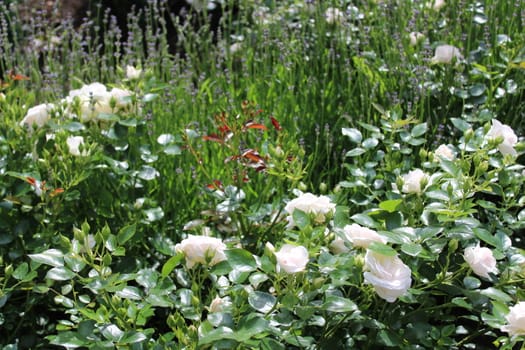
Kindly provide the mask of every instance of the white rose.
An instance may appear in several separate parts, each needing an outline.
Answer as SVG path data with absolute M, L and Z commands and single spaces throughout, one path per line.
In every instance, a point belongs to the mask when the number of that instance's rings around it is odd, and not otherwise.
M 330 250 L 335 254 L 340 254 L 348 252 L 350 249 L 346 246 L 345 241 L 345 240 L 339 237 L 336 237 L 330 244 Z
M 289 244 L 284 244 L 281 248 L 275 255 L 277 260 L 277 272 L 283 270 L 287 273 L 291 274 L 299 272 L 304 271 L 307 264 L 309 260 L 308 252 L 306 248 L 302 246 L 296 246 Z
M 464 258 L 465 260 L 476 275 L 486 278 L 490 278 L 489 273 L 497 273 L 498 271 L 496 267 L 496 260 L 493 255 L 492 251 L 488 248 L 484 247 L 480 247 L 479 244 L 476 246 L 472 246 L 465 249 L 464 254 Z
M 325 11 L 325 18 L 328 24 L 335 24 L 340 23 L 344 20 L 344 15 L 342 11 L 336 8 L 330 7 Z
M 75 156 L 85 156 L 88 154 L 86 150 L 81 151 L 80 153 L 80 146 L 85 144 L 84 143 L 84 138 L 81 136 L 71 136 L 67 138 L 66 142 L 69 149 L 70 154 L 74 155 Z
M 454 58 L 458 60 L 464 59 L 460 52 L 458 48 L 451 45 L 440 45 L 436 47 L 434 57 L 431 59 L 432 63 L 444 63 L 446 64 L 451 63 Z
M 410 44 L 412 46 L 416 46 L 419 42 L 425 38 L 424 34 L 423 34 L 419 32 L 412 32 L 409 34 Z
M 486 135 L 486 139 L 494 139 L 501 138 L 502 142 L 498 146 L 499 151 L 504 155 L 509 154 L 515 156 L 517 153 L 514 147 L 517 143 L 518 139 L 516 135 L 510 126 L 503 124 L 494 118 L 492 121 L 492 127 Z
M 217 297 L 214 298 L 210 304 L 209 309 L 210 312 L 214 313 L 218 312 L 222 312 L 226 309 L 231 305 L 231 301 L 229 299 L 225 298 L 221 298 L 217 296 Z
M 32 127 L 34 124 L 38 127 L 42 127 L 49 121 L 50 117 L 50 112 L 55 106 L 51 104 L 40 104 L 29 109 L 20 124 L 27 127 Z
M 126 77 L 131 80 L 134 80 L 139 79 L 142 73 L 142 69 L 138 69 L 133 66 L 129 65 L 127 65 L 126 68 Z
M 115 102 L 115 106 L 118 108 L 123 108 L 129 105 L 131 101 L 130 96 L 131 98 L 132 94 L 130 91 L 118 88 L 112 88 L 112 89 L 109 93 L 111 100 L 112 98 Z
M 435 155 L 441 158 L 448 160 L 454 160 L 455 158 L 455 156 L 451 148 L 444 144 L 441 144 L 434 152 Z
M 365 227 L 355 224 L 347 225 L 342 229 L 346 238 L 356 247 L 366 248 L 373 242 L 386 243 L 386 239 L 381 236 L 375 231 Z
M 432 4 L 432 9 L 437 11 L 441 9 L 441 8 L 445 6 L 445 1 L 443 0 L 434 0 Z
M 407 193 L 421 193 L 424 188 L 429 180 L 429 176 L 420 169 L 415 169 L 406 174 L 402 176 L 403 181 L 402 192 Z
M 192 268 L 195 264 L 199 263 L 204 265 L 208 264 L 211 266 L 216 264 L 226 259 L 225 250 L 226 246 L 220 239 L 212 237 L 190 235 L 174 247 L 177 252 L 182 252 L 185 256 L 186 264 L 188 268 Z
M 65 101 L 68 104 L 72 104 L 77 98 L 80 104 L 81 114 L 79 117 L 81 121 L 89 121 L 94 119 L 101 113 L 111 113 L 112 111 L 110 105 L 111 96 L 107 90 L 106 86 L 100 83 L 96 82 L 91 84 L 82 86 L 82 88 L 70 91 Z
M 507 324 L 501 327 L 502 332 L 508 332 L 510 336 L 521 335 L 525 335 L 525 302 L 520 302 L 510 308 L 507 317 L 506 315 Z
M 298 197 L 288 202 L 284 209 L 289 215 L 288 218 L 289 225 L 287 226 L 290 228 L 296 225 L 293 220 L 293 212 L 297 209 L 302 211 L 308 214 L 315 214 L 315 223 L 324 223 L 327 215 L 333 213 L 335 210 L 335 204 L 331 202 L 330 197 L 322 195 L 318 197 L 310 193 L 304 193 Z
M 365 282 L 373 285 L 376 292 L 379 296 L 389 302 L 393 302 L 400 296 L 404 295 L 410 286 L 411 284 L 411 269 L 406 265 L 396 256 L 387 256 L 368 250 L 365 256 L 364 275 Z

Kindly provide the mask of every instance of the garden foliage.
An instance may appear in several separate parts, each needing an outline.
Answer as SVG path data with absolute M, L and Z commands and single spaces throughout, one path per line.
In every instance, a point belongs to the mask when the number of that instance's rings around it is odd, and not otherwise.
M 179 53 L 172 53 L 167 38 L 169 12 L 164 1 L 149 1 L 146 8 L 129 14 L 126 40 L 109 12 L 102 10 L 77 28 L 66 19 L 51 27 L 38 13 L 22 22 L 14 1 L 0 4 L 0 68 L 3 72 L 0 99 L 0 342 L 2 349 L 114 349 L 404 349 L 517 348 L 525 341 L 525 192 L 523 156 L 525 48 L 523 1 L 322 1 L 193 1 L 185 22 L 173 16 Z M 206 22 L 208 7 L 224 6 L 220 31 L 212 32 Z M 187 23 L 202 23 L 196 30 Z

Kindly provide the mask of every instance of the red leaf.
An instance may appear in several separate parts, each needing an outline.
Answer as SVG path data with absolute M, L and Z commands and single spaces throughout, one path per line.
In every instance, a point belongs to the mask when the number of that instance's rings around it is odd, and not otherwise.
M 262 162 L 264 163 L 264 159 L 254 150 L 253 149 L 249 149 L 243 153 L 242 156 L 242 157 L 247 159 L 253 162 L 257 163 Z
M 207 185 L 206 187 L 210 190 L 219 190 L 223 188 L 223 185 L 221 181 L 219 180 L 213 180 L 213 183 Z
M 258 123 L 256 123 L 250 120 L 244 124 L 244 128 L 247 129 L 254 129 L 267 130 L 267 128 L 265 125 Z
M 209 134 L 211 135 L 207 135 L 203 136 L 203 140 L 208 141 L 210 141 L 222 143 L 224 142 L 222 138 L 215 134 Z
M 15 73 L 14 70 L 11 70 L 9 73 L 9 78 L 12 80 L 18 81 L 23 80 L 30 80 L 30 78 L 26 76 L 18 74 Z
M 282 129 L 282 128 L 279 122 L 272 116 L 270 116 L 270 117 L 272 124 L 277 131 L 283 130 Z

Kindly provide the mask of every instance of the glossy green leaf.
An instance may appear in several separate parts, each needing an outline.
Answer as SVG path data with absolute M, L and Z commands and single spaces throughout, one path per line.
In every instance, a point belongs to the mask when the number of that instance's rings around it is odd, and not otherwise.
M 114 342 L 118 342 L 123 337 L 124 333 L 119 327 L 113 324 L 109 324 L 104 326 L 103 326 L 101 330 L 102 335 L 107 339 Z
M 295 224 L 299 229 L 303 229 L 310 225 L 310 219 L 308 215 L 304 211 L 297 209 L 296 208 L 292 214 L 292 217 Z
M 391 199 L 393 200 L 388 200 L 380 202 L 379 204 L 379 208 L 380 208 L 383 210 L 385 210 L 391 213 L 395 211 L 396 211 L 399 206 L 403 201 L 402 199 Z
M 481 291 L 481 294 L 486 296 L 494 300 L 506 303 L 508 303 L 512 302 L 513 298 L 501 290 L 493 287 L 489 287 Z
M 254 291 L 248 295 L 248 303 L 257 311 L 265 314 L 272 310 L 275 305 L 277 301 L 276 297 L 268 293 L 258 291 Z
M 49 249 L 41 253 L 35 254 L 30 254 L 28 255 L 31 260 L 38 263 L 52 266 L 56 267 L 60 267 L 64 265 L 64 260 L 63 258 L 64 254 L 60 250 L 56 249 Z
M 413 256 L 417 256 L 422 252 L 423 248 L 420 244 L 414 243 L 404 243 L 401 247 L 401 251 L 408 255 Z
M 162 268 L 161 273 L 162 277 L 167 277 L 180 263 L 184 258 L 184 256 L 182 253 L 173 256 L 165 262 Z
M 324 303 L 322 305 L 322 309 L 332 312 L 344 312 L 342 313 L 354 312 L 358 310 L 358 306 L 354 302 L 349 299 L 333 295 L 328 295 L 325 299 Z
M 116 292 L 115 294 L 120 297 L 125 299 L 136 300 L 141 300 L 142 298 L 140 290 L 136 287 L 132 286 L 126 286 L 121 290 Z
M 356 147 L 349 151 L 344 155 L 347 157 L 355 157 L 363 154 L 367 151 L 365 149 L 358 147 Z
M 342 134 L 345 136 L 349 137 L 350 140 L 355 143 L 358 144 L 362 141 L 362 136 L 361 132 L 357 129 L 353 128 L 342 128 Z
M 427 123 L 416 124 L 412 129 L 410 134 L 414 139 L 423 135 L 427 132 L 428 128 Z
M 25 262 L 20 265 L 14 270 L 12 275 L 15 279 L 19 280 L 23 280 L 26 276 L 28 274 L 29 268 L 28 264 Z
M 72 332 L 68 331 L 69 332 L 61 332 L 57 335 L 48 337 L 50 340 L 50 344 L 55 345 L 62 347 L 74 349 L 74 348 L 85 347 L 89 343 L 79 338 L 76 332 Z
M 64 281 L 69 280 L 76 276 L 74 272 L 63 266 L 59 266 L 61 267 L 54 267 L 47 272 L 46 274 L 46 278 L 48 279 L 60 281 Z
M 118 232 L 117 236 L 117 240 L 119 245 L 123 245 L 124 244 L 135 235 L 136 231 L 136 226 L 135 224 L 131 224 L 124 227 Z
M 379 254 L 387 256 L 395 256 L 397 255 L 397 251 L 391 247 L 385 244 L 378 242 L 372 242 L 368 247 L 368 249 Z
M 456 118 L 450 118 L 450 120 L 455 127 L 461 131 L 464 132 L 472 128 L 470 124 L 462 119 Z

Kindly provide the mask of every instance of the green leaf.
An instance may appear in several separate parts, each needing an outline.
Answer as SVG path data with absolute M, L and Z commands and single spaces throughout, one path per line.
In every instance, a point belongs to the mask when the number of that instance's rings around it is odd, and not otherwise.
M 378 242 L 372 242 L 368 247 L 368 249 L 379 254 L 387 256 L 395 256 L 397 255 L 397 251 L 391 247 L 385 244 Z
M 168 155 L 178 155 L 182 154 L 182 150 L 181 150 L 180 146 L 176 145 L 167 145 L 163 150 L 164 153 Z
M 472 276 L 468 276 L 463 279 L 463 283 L 465 287 L 466 288 L 472 290 L 477 288 L 481 285 L 481 281 L 477 278 Z
M 127 331 L 119 342 L 121 344 L 133 344 L 142 342 L 147 339 L 147 337 L 144 333 L 140 332 L 132 331 Z
M 31 260 L 41 264 L 44 264 L 56 267 L 60 267 L 64 265 L 64 260 L 63 258 L 64 254 L 60 250 L 56 249 L 49 249 L 41 253 L 35 254 L 30 254 L 28 255 Z
M 67 268 L 63 266 L 59 266 L 61 267 L 55 267 L 49 270 L 46 274 L 46 278 L 48 279 L 60 281 L 64 281 L 72 279 L 75 275 L 75 273 Z
M 414 138 L 419 137 L 426 133 L 427 129 L 428 131 L 427 123 L 422 123 L 417 125 L 416 125 L 412 128 L 411 132 L 411 136 Z
M 237 340 L 235 341 L 243 342 L 257 335 L 260 335 L 265 332 L 269 330 L 269 321 L 259 317 L 253 317 L 253 315 L 249 315 L 249 316 L 243 319 L 239 322 L 241 325 L 240 329 L 234 332 L 234 336 L 232 339 Z
M 125 243 L 135 235 L 136 231 L 136 226 L 135 224 L 131 224 L 124 227 L 118 232 L 117 236 L 117 240 L 119 244 L 119 245 L 123 245 Z
M 376 225 L 375 221 L 369 216 L 365 214 L 359 214 L 361 213 L 357 214 L 354 214 L 351 218 L 354 222 L 363 226 L 369 227 L 370 228 L 374 228 Z
M 82 258 L 82 257 L 77 254 L 73 253 L 68 253 L 68 254 L 64 256 L 64 259 L 66 266 L 75 272 L 80 272 L 86 265 L 85 261 Z
M 144 95 L 142 99 L 144 103 L 147 103 L 152 101 L 158 98 L 158 94 L 154 93 L 148 93 Z
M 50 340 L 50 344 L 59 346 L 67 348 L 77 348 L 87 346 L 90 342 L 85 341 L 81 339 L 77 336 L 77 333 L 68 331 L 69 332 L 62 332 L 55 336 L 50 336 L 46 339 Z
M 242 272 L 250 272 L 256 270 L 257 266 L 255 259 L 251 253 L 243 249 L 233 248 L 235 249 L 229 249 L 225 251 L 225 255 L 227 256 L 227 260 L 233 269 L 238 270 Z
M 401 251 L 402 251 L 406 254 L 412 256 L 418 256 L 421 252 L 423 249 L 421 245 L 416 243 L 403 243 L 401 247 Z
M 460 169 L 455 162 L 441 158 L 439 161 L 440 165 L 443 170 L 449 174 L 454 176 L 458 176 L 460 173 Z
M 164 278 L 168 276 L 180 263 L 184 258 L 184 256 L 182 253 L 173 256 L 169 259 L 164 264 L 161 271 L 161 276 Z
M 342 128 L 342 134 L 349 137 L 351 141 L 357 144 L 359 144 L 362 140 L 362 136 L 361 132 L 357 129 L 353 128 Z
M 29 270 L 28 264 L 25 262 L 20 265 L 14 270 L 12 275 L 15 279 L 19 280 L 23 280 L 26 276 Z
M 308 215 L 304 211 L 297 209 L 295 209 L 292 214 L 293 220 L 296 226 L 301 230 L 305 228 L 309 225 L 310 225 L 310 219 Z
M 159 176 L 159 172 L 154 168 L 150 166 L 146 165 L 143 165 L 137 176 L 141 179 L 146 181 L 150 181 L 154 179 Z
M 473 306 L 465 300 L 467 299 L 465 298 L 460 297 L 456 297 L 452 299 L 452 303 L 456 305 L 466 309 L 471 310 L 473 309 Z
M 401 199 L 393 199 L 389 200 L 383 201 L 379 203 L 379 208 L 380 208 L 387 211 L 391 213 L 397 210 L 398 206 L 404 201 Z
M 232 329 L 224 326 L 220 326 L 210 331 L 200 335 L 198 343 L 199 346 L 209 344 L 211 344 L 223 339 L 233 339 L 234 337 L 233 335 L 234 333 Z
M 132 286 L 126 286 L 121 290 L 116 292 L 115 294 L 120 297 L 125 299 L 136 300 L 141 300 L 142 298 L 140 290 L 136 287 Z
M 363 154 L 367 151 L 365 149 L 358 147 L 355 148 L 349 151 L 344 155 L 347 157 L 355 157 Z
M 485 242 L 493 246 L 494 247 L 498 247 L 500 243 L 500 241 L 493 235 L 487 230 L 477 227 L 472 229 L 472 231 L 475 235 L 476 237 Z
M 489 288 L 482 290 L 481 289 L 481 294 L 486 296 L 493 300 L 499 301 L 501 302 L 508 303 L 512 302 L 513 298 L 501 290 L 493 287 L 489 287 Z
M 115 325 L 114 324 L 111 324 L 104 326 L 101 330 L 102 335 L 107 339 L 110 340 L 114 342 L 119 342 L 121 338 L 122 339 L 124 332 Z
M 471 128 L 471 125 L 462 119 L 456 118 L 450 118 L 451 121 L 454 126 L 461 131 L 464 132 Z
M 272 310 L 275 305 L 277 301 L 276 297 L 268 293 L 256 291 L 253 292 L 248 295 L 248 302 L 255 310 L 265 314 Z
M 375 138 L 368 138 L 363 141 L 362 145 L 364 149 L 369 150 L 375 148 L 379 143 L 379 141 Z
M 399 335 L 391 331 L 384 329 L 379 331 L 378 336 L 380 342 L 386 346 L 391 347 L 399 347 L 401 344 L 401 339 Z
M 343 313 L 354 312 L 358 310 L 357 305 L 349 299 L 341 297 L 334 295 L 328 295 L 325 300 L 322 306 L 322 309 L 333 312 L 345 312 Z

